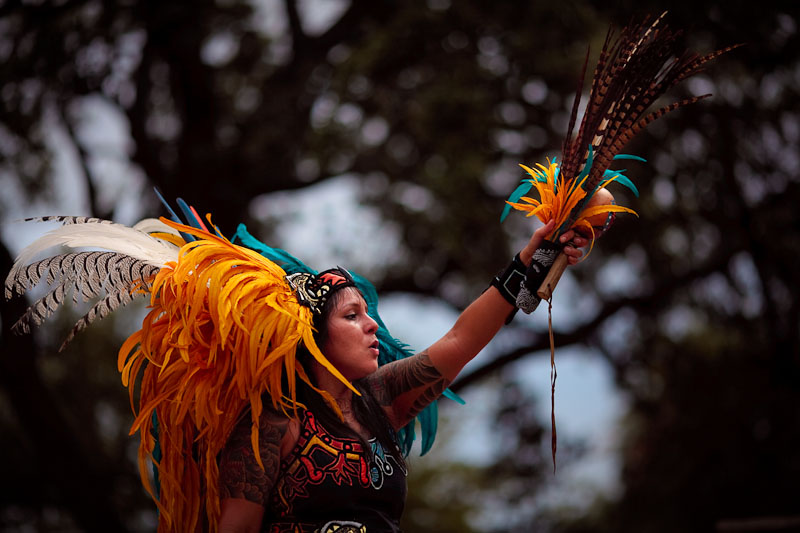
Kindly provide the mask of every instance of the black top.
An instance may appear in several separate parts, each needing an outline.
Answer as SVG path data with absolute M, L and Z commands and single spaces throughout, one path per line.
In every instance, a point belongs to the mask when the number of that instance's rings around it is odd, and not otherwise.
M 406 471 L 392 455 L 385 452 L 376 439 L 370 440 L 372 460 L 358 439 L 335 437 L 323 428 L 311 412 L 305 411 L 303 416 L 300 437 L 292 452 L 282 461 L 280 473 L 266 510 L 263 531 L 270 533 L 325 533 L 329 531 L 367 533 L 400 532 L 399 523 L 406 497 Z

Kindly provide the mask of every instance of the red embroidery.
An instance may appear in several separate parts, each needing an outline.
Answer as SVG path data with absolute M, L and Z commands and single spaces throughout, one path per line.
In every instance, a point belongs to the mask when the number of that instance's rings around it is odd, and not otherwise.
M 286 471 L 279 483 L 278 491 L 280 500 L 287 513 L 291 513 L 293 499 L 308 497 L 308 485 L 321 485 L 329 480 L 340 486 L 358 486 L 365 488 L 370 487 L 370 471 L 365 456 L 365 452 L 359 440 L 333 437 L 318 424 L 313 414 L 306 411 L 306 420 L 299 439 L 289 463 L 284 465 Z

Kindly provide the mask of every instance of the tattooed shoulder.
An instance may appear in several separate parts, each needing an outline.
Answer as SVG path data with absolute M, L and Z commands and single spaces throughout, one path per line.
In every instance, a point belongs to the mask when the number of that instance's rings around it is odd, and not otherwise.
M 376 397 L 381 405 L 385 407 L 392 407 L 396 414 L 402 419 L 411 419 L 442 394 L 449 384 L 449 380 L 445 379 L 432 362 L 426 350 L 417 355 L 391 363 L 382 367 L 371 376 L 369 382 Z
M 220 497 L 245 499 L 261 505 L 265 505 L 279 472 L 281 458 L 280 453 L 281 441 L 286 433 L 289 421 L 284 415 L 274 412 L 265 406 L 259 421 L 259 452 L 264 468 L 259 467 L 250 439 L 252 422 L 248 412 L 237 424 L 220 456 Z

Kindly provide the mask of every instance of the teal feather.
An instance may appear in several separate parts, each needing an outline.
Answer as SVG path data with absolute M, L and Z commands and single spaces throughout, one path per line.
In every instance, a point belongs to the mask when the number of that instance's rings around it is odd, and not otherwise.
M 611 159 L 614 160 L 634 160 L 642 162 L 647 162 L 647 160 L 646 159 L 639 156 L 627 154 L 617 154 Z
M 633 192 L 636 197 L 639 197 L 639 192 L 637 188 L 630 179 L 625 176 L 624 173 L 627 169 L 612 171 L 607 169 L 603 175 L 603 180 L 618 176 L 615 182 L 620 184 L 626 187 Z M 647 162 L 647 160 L 639 156 L 627 154 L 616 154 L 612 160 L 633 160 L 641 162 Z
M 624 169 L 616 171 L 611 171 L 609 170 L 604 173 L 603 178 L 605 180 L 616 177 L 613 183 L 618 183 L 626 187 L 631 190 L 636 197 L 639 197 L 639 192 L 637 188 L 630 179 L 622 174 L 627 170 Z M 598 183 L 598 188 L 600 185 Z
M 273 248 L 258 240 L 248 232 L 244 224 L 239 224 L 236 232 L 231 240 L 232 243 L 237 244 L 253 249 L 279 265 L 289 274 L 304 272 L 308 272 L 317 273 L 312 269 L 286 251 L 279 248 Z
M 181 218 L 177 215 L 163 196 L 158 188 L 159 187 L 154 187 L 154 191 L 162 204 L 167 210 L 170 215 L 171 220 L 179 224 L 183 224 L 184 223 Z M 197 240 L 194 236 L 180 231 L 180 233 L 185 242 L 192 242 Z
M 526 178 L 522 182 L 513 192 L 509 197 L 507 201 L 509 202 L 516 203 L 524 196 L 529 192 L 532 187 L 530 180 Z M 500 220 L 501 224 L 503 222 L 510 212 L 511 206 L 507 203 L 504 208 L 501 215 Z

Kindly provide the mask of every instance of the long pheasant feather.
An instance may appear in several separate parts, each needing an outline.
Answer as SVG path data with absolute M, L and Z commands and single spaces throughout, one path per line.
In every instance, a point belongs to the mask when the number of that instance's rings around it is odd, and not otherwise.
M 581 72 L 579 85 L 569 122 L 567 136 L 563 144 L 560 166 L 553 161 L 534 170 L 521 165 L 531 176 L 511 194 L 500 220 L 512 208 L 527 212 L 528 216 L 536 215 L 543 223 L 555 219 L 557 225 L 545 239 L 556 244 L 560 236 L 572 228 L 587 229 L 594 236 L 594 228 L 587 222 L 590 216 L 605 213 L 634 212 L 627 208 L 614 205 L 587 207 L 596 191 L 617 180 L 635 190 L 632 183 L 618 171 L 609 171 L 612 160 L 621 158 L 620 152 L 628 141 L 651 122 L 680 107 L 694 103 L 710 95 L 687 98 L 648 113 L 648 109 L 671 87 L 700 71 L 707 62 L 734 48 L 728 47 L 703 56 L 684 50 L 678 41 L 678 34 L 669 30 L 664 22 L 665 13 L 651 22 L 648 17 L 640 23 L 627 26 L 617 36 L 609 29 L 598 59 L 590 85 L 589 99 L 576 136 L 572 138 L 586 67 L 585 62 Z M 540 298 L 548 298 L 567 262 L 562 260 L 543 281 L 537 278 L 542 287 L 530 287 L 527 278 L 524 289 L 536 291 Z M 551 383 L 554 391 L 556 373 L 553 352 L 553 338 L 551 329 Z M 556 450 L 555 415 L 552 411 L 552 450 L 554 469 Z M 539 300 L 525 297 L 521 306 L 530 313 Z M 523 196 L 534 187 L 539 195 L 539 199 Z
M 671 87 L 699 71 L 708 62 L 737 46 L 732 46 L 701 56 L 683 49 L 678 41 L 679 33 L 671 31 L 665 24 L 663 14 L 652 22 L 648 20 L 626 27 L 616 37 L 612 29 L 608 32 L 595 69 L 586 110 L 575 138 L 565 140 L 560 171 L 567 189 L 576 180 L 580 180 L 581 200 L 573 204 L 568 214 L 562 213 L 557 228 L 548 238 L 553 241 L 562 233 L 574 226 L 581 218 L 583 211 L 606 174 L 612 161 L 631 138 L 649 123 L 677 108 L 697 102 L 708 95 L 685 99 L 646 115 L 648 108 Z M 571 112 L 574 117 L 579 103 L 577 99 Z M 561 202 L 562 207 L 572 202 Z
M 39 325 L 62 305 L 71 293 L 73 302 L 86 301 L 99 297 L 103 297 L 80 319 L 61 346 L 62 350 L 76 333 L 94 321 L 132 300 L 134 291 L 147 285 L 154 275 L 164 264 L 177 259 L 179 247 L 165 239 L 175 231 L 159 221 L 145 221 L 139 226 L 166 232 L 164 239 L 155 237 L 144 231 L 97 218 L 69 216 L 50 216 L 25 219 L 29 222 L 57 222 L 63 225 L 33 242 L 20 253 L 5 282 L 5 297 L 20 295 L 43 281 L 54 287 L 46 295 L 33 303 L 12 328 L 17 332 L 29 332 L 32 325 Z M 33 262 L 29 262 L 35 257 L 63 246 L 74 249 L 86 248 L 105 249 L 101 251 L 76 251 L 58 254 Z

